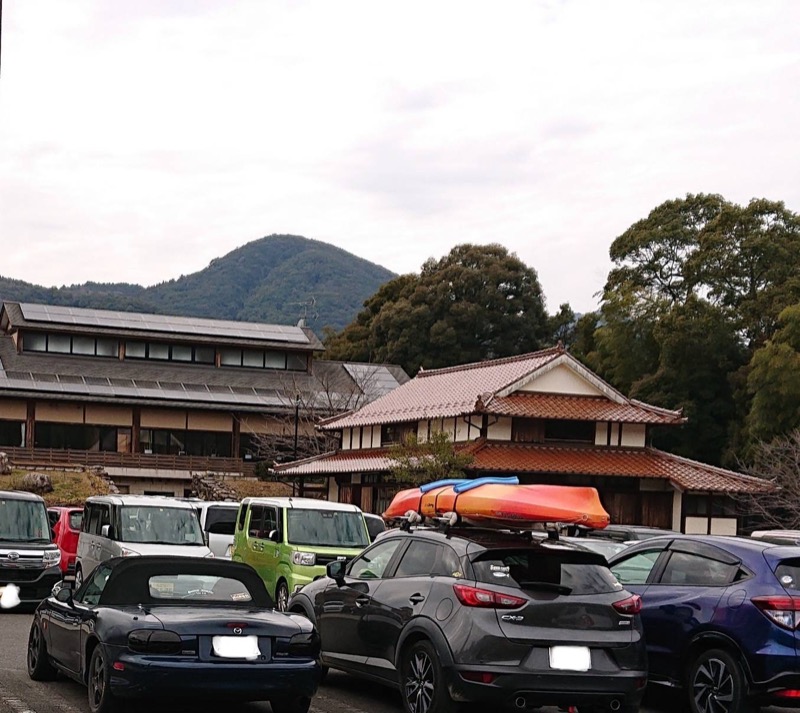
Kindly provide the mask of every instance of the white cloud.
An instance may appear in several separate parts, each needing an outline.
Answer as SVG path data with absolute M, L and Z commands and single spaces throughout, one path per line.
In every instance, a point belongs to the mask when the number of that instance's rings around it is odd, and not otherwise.
M 398 272 L 416 271 L 427 257 L 441 257 L 459 242 L 501 242 L 538 271 L 551 312 L 565 301 L 581 312 L 592 308 L 609 269 L 608 247 L 615 237 L 661 202 L 691 192 L 717 192 L 738 203 L 765 196 L 799 210 L 800 51 L 795 36 L 800 7 L 790 0 L 623 1 L 505 2 L 294 2 L 163 0 L 111 3 L 100 0 L 7 0 L 5 7 L 0 85 L 0 236 L 6 248 L 0 274 L 48 285 L 97 280 L 150 284 L 202 269 L 210 260 L 265 234 L 287 232 L 329 242 Z

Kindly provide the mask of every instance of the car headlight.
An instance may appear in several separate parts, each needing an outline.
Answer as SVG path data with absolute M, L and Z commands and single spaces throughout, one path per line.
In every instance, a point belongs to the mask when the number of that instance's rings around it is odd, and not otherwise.
M 139 556 L 140 553 L 131 549 L 124 547 L 120 547 L 120 556 L 124 557 L 135 556 Z
M 316 554 L 308 552 L 294 552 L 292 556 L 292 563 L 296 565 L 311 566 L 315 565 L 316 561 Z
M 59 564 L 61 560 L 61 551 L 57 549 L 55 550 L 46 550 L 43 555 L 43 564 L 47 567 Z

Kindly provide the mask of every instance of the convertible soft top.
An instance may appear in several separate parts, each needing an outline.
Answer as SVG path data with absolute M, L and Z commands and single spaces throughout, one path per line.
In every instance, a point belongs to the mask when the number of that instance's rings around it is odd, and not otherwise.
M 115 606 L 128 605 L 164 605 L 165 599 L 151 597 L 149 582 L 151 577 L 160 576 L 191 575 L 196 576 L 221 577 L 237 580 L 243 583 L 252 596 L 252 600 L 239 604 L 252 608 L 273 608 L 274 604 L 257 572 L 250 565 L 219 559 L 153 555 L 109 559 L 104 564 L 112 569 L 99 600 L 99 604 Z M 237 604 L 237 602 L 226 602 L 228 606 Z M 213 605 L 217 602 L 208 602 Z

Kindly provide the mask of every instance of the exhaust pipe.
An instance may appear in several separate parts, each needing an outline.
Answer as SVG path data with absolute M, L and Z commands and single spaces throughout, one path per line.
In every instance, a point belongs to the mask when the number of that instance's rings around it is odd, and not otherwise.
M 527 707 L 527 703 L 526 699 L 522 696 L 519 696 L 515 699 L 514 703 L 516 708 L 521 710 L 526 708 Z
M 620 701 L 617 699 L 615 699 L 611 701 L 610 705 L 610 709 L 613 711 L 617 711 L 620 709 L 621 705 Z

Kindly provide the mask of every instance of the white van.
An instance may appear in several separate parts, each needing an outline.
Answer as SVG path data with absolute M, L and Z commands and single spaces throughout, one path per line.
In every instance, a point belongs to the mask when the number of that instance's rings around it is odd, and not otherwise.
M 192 504 L 198 512 L 202 528 L 205 534 L 206 541 L 214 556 L 220 558 L 231 559 L 239 502 L 233 501 L 213 501 L 191 500 Z
M 109 495 L 105 496 L 91 496 L 85 502 L 82 526 L 78 541 L 75 576 L 77 589 L 88 574 L 101 562 L 114 557 L 156 554 L 203 557 L 214 557 L 213 553 L 206 544 L 198 513 L 192 503 L 177 499 L 158 496 Z

